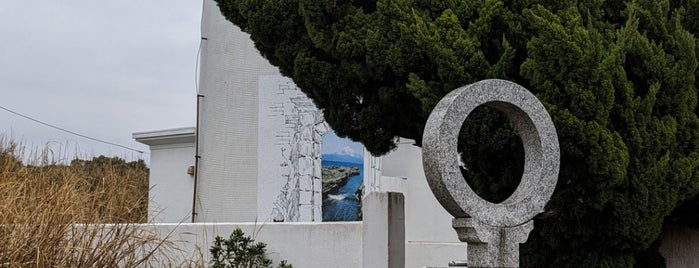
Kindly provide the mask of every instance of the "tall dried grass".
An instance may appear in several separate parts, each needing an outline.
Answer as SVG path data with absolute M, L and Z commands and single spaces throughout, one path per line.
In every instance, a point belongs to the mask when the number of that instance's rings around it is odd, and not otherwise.
M 34 154 L 42 164 L 38 166 L 26 165 L 21 160 L 23 155 L 17 144 L 0 139 L 0 267 L 110 267 L 169 266 L 167 255 L 176 250 L 168 240 L 162 238 L 152 230 L 138 224 L 147 221 L 148 171 L 142 163 L 127 163 L 114 158 L 95 158 L 91 161 L 75 160 L 69 165 L 59 163 L 48 158 L 46 149 L 43 153 Z

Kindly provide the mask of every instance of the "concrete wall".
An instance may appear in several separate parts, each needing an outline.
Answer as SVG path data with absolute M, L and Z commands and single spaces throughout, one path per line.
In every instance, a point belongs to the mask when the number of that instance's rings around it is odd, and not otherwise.
M 181 251 L 171 255 L 180 259 L 173 259 L 171 263 L 185 263 L 190 260 L 203 256 L 203 263 L 208 264 L 210 259 L 209 249 L 217 235 L 227 239 L 233 230 L 239 226 L 248 235 L 253 236 L 256 241 L 267 243 L 268 257 L 274 260 L 275 264 L 280 260 L 286 260 L 294 266 L 300 268 L 323 267 L 354 268 L 362 266 L 362 226 L 361 222 L 345 223 L 253 223 L 196 223 L 143 225 L 143 227 L 155 232 L 161 237 L 170 237 L 168 241 L 175 241 L 175 246 Z
M 662 234 L 662 238 L 660 246 L 660 251 L 666 261 L 666 267 L 671 268 L 692 268 L 699 267 L 699 230 L 693 229 L 683 226 L 671 226 Z
M 364 222 L 343 222 L 323 223 L 317 222 L 249 223 L 161 223 L 137 225 L 148 232 L 168 241 L 168 245 L 178 249 L 177 251 L 168 251 L 167 260 L 173 264 L 208 264 L 210 260 L 209 250 L 216 236 L 227 238 L 234 229 L 238 227 L 258 241 L 267 243 L 268 256 L 277 262 L 284 259 L 298 268 L 311 267 L 409 267 L 444 266 L 456 256 L 463 254 L 462 245 L 457 246 L 449 243 L 425 243 L 409 245 L 405 243 L 404 202 L 403 195 L 398 193 L 372 192 L 365 197 L 363 210 L 366 218 Z
M 199 153 L 200 157 L 197 191 L 197 222 L 230 222 L 255 221 L 257 204 L 258 165 L 257 161 L 258 97 L 258 75 L 279 75 L 278 70 L 262 58 L 247 35 L 224 18 L 213 0 L 204 0 L 202 27 L 202 42 L 200 80 L 200 120 Z
M 364 220 L 363 227 L 362 267 L 367 268 L 401 268 L 405 267 L 405 238 L 404 204 L 404 196 L 400 193 L 385 193 L 373 192 L 366 195 L 363 199 L 363 216 Z

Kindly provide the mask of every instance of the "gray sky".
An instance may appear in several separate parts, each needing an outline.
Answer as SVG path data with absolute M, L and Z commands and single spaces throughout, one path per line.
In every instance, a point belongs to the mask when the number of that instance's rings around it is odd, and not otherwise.
M 135 132 L 180 127 L 194 126 L 196 93 L 195 84 L 195 65 L 200 36 L 201 1 L 192 0 L 178 1 L 154 0 L 2 0 L 0 11 L 0 106 L 78 133 L 145 151 L 149 148 L 133 140 L 131 134 Z M 43 126 L 0 109 L 0 135 L 22 143 L 28 148 L 48 146 L 62 158 L 72 159 L 76 153 L 82 156 L 114 155 L 131 159 L 139 158 L 139 154 L 128 150 L 95 142 Z

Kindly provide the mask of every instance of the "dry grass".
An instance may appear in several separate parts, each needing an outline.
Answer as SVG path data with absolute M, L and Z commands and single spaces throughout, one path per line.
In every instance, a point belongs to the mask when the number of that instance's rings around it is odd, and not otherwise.
M 0 139 L 0 267 L 110 267 L 169 266 L 167 256 L 175 250 L 172 244 L 149 229 L 136 223 L 146 222 L 148 195 L 148 171 L 142 163 L 128 163 L 104 157 L 86 161 L 75 160 L 69 165 L 59 164 L 47 158 L 46 154 L 35 154 L 40 166 L 24 165 L 17 145 Z

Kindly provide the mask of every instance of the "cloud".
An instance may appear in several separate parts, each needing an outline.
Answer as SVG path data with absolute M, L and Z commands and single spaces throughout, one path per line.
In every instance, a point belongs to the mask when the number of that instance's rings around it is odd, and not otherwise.
M 357 152 L 349 146 L 346 146 L 337 154 L 350 156 L 356 158 L 362 158 L 362 155 Z

